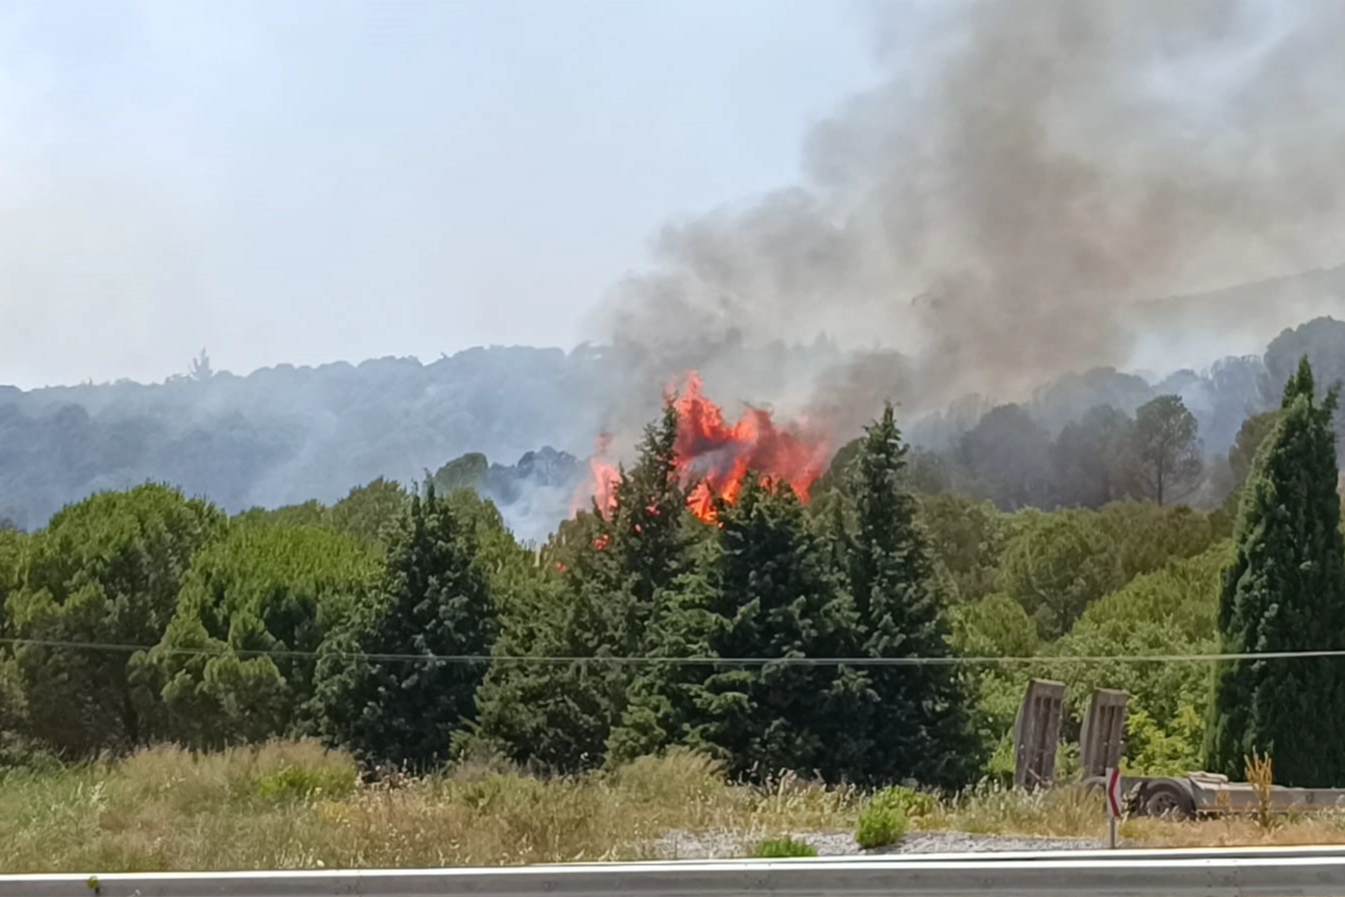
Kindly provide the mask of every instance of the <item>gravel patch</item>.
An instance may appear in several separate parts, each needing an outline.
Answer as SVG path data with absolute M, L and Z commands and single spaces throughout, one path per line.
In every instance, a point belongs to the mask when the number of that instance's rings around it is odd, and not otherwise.
M 1064 839 L 976 834 L 969 834 L 957 832 L 918 832 L 911 834 L 901 843 L 890 848 L 878 849 L 866 853 L 873 854 L 895 853 L 900 854 L 1054 851 L 1103 849 L 1106 845 L 1100 841 L 1089 839 Z M 850 838 L 852 848 L 849 853 L 861 853 Z
M 1089 839 L 1063 839 L 940 832 L 912 832 L 899 845 L 862 852 L 849 832 L 800 832 L 793 835 L 795 839 L 805 841 L 817 849 L 819 856 L 899 855 L 945 853 L 1054 851 L 1102 849 L 1103 842 Z M 749 856 L 756 844 L 763 836 L 730 831 L 671 832 L 651 845 L 654 856 L 660 859 L 728 859 Z

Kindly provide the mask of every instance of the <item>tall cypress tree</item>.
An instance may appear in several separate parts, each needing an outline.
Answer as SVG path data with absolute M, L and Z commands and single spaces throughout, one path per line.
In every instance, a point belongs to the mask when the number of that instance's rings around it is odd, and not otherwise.
M 825 541 L 811 529 L 804 508 L 789 486 L 769 487 L 750 474 L 736 502 L 721 512 L 719 568 L 709 610 L 719 624 L 710 636 L 710 652 L 720 657 L 835 657 L 847 655 L 855 623 L 853 602 L 832 566 Z M 743 774 L 767 775 L 785 769 L 816 772 L 833 781 L 848 774 L 852 763 L 843 724 L 858 700 L 862 680 L 850 667 L 766 664 L 761 666 L 716 668 L 706 681 L 700 701 L 706 716 L 693 733 L 693 743 L 716 748 L 730 758 L 730 769 Z
M 360 609 L 345 628 L 326 643 L 318 661 L 316 701 L 327 739 L 349 747 L 365 765 L 385 764 L 425 770 L 449 760 L 453 732 L 475 717 L 475 693 L 487 669 L 484 663 L 438 662 L 433 657 L 490 654 L 497 633 L 498 615 L 487 577 L 476 561 L 476 532 L 428 485 L 425 496 L 414 496 L 388 546 L 386 568 L 376 599 Z M 408 655 L 426 660 L 386 658 L 379 655 Z
M 616 487 L 616 504 L 611 516 L 611 542 L 608 547 L 621 580 L 616 585 L 622 604 L 616 648 L 628 657 L 640 654 L 648 647 L 646 631 L 659 600 L 687 563 L 686 494 L 681 486 L 676 453 L 679 419 L 674 403 L 667 402 L 660 422 L 647 426 L 635 468 L 622 476 Z
M 853 466 L 854 533 L 848 545 L 849 575 L 859 621 L 863 655 L 874 658 L 946 658 L 949 630 L 932 558 L 916 518 L 916 501 L 904 484 L 907 448 L 896 425 L 893 409 L 888 404 L 881 418 L 868 427 Z M 943 664 L 869 666 L 867 674 L 875 701 L 866 717 L 855 721 L 856 737 L 865 743 L 867 754 L 864 770 L 870 780 L 893 781 L 911 777 L 924 783 L 948 786 L 963 784 L 979 766 L 978 749 L 971 722 L 969 686 L 955 667 Z
M 769 487 L 750 473 L 735 503 L 718 507 L 718 538 L 698 546 L 698 567 L 679 578 L 676 598 L 661 605 L 653 656 L 705 656 L 730 659 L 816 658 L 845 656 L 855 621 L 851 601 L 830 563 L 824 539 L 811 530 L 804 508 L 789 486 Z M 835 780 L 850 772 L 845 724 L 862 691 L 861 677 L 852 669 L 825 666 L 727 662 L 720 664 L 654 666 L 641 677 L 622 727 L 613 736 L 630 754 L 679 742 L 721 757 L 732 774 L 762 778 L 785 768 L 818 773 Z
M 543 552 L 548 575 L 506 609 L 495 659 L 477 696 L 478 718 L 472 732 L 461 739 L 464 750 L 501 754 L 513 761 L 546 772 L 575 772 L 601 763 L 612 721 L 624 703 L 625 679 L 600 657 L 617 655 L 622 606 L 612 590 L 620 575 L 613 555 L 605 549 L 611 541 L 611 522 L 586 512 L 563 524 Z M 595 658 L 562 664 L 508 659 L 531 657 Z
M 1237 524 L 1235 560 L 1225 575 L 1218 620 L 1225 654 L 1345 649 L 1345 549 L 1339 528 L 1341 514 L 1332 420 L 1337 406 L 1337 389 L 1317 404 L 1313 372 L 1305 357 L 1285 389 L 1280 419 L 1258 453 L 1245 486 Z M 1208 769 L 1236 777 L 1243 775 L 1245 758 L 1254 751 L 1271 753 L 1278 783 L 1301 786 L 1345 786 L 1345 756 L 1339 749 L 1345 734 L 1345 660 L 1334 658 L 1222 661 L 1217 668 L 1206 743 Z
M 661 420 L 647 426 L 634 468 L 621 472 L 614 508 L 605 514 L 595 511 L 565 525 L 548 559 L 554 573 L 535 600 L 524 604 L 506 617 L 500 655 L 587 657 L 565 665 L 541 665 L 502 660 L 493 665 L 478 698 L 480 725 L 473 741 L 519 762 L 565 772 L 600 766 L 605 760 L 608 738 L 624 714 L 637 670 L 631 666 L 604 661 L 604 657 L 642 656 L 650 646 L 649 626 L 666 591 L 686 564 L 685 495 L 680 486 L 676 464 L 677 412 L 670 402 Z
M 675 744 L 687 744 L 704 716 L 701 698 L 711 667 L 675 662 L 675 658 L 708 658 L 714 656 L 713 638 L 724 629 L 727 623 L 712 610 L 720 590 L 722 553 L 717 529 L 697 523 L 702 535 L 690 548 L 687 568 L 680 574 L 658 603 L 646 635 L 647 647 L 643 655 L 649 660 L 635 672 L 620 723 L 613 729 L 608 745 L 608 763 L 618 764 L 645 755 L 656 754 Z

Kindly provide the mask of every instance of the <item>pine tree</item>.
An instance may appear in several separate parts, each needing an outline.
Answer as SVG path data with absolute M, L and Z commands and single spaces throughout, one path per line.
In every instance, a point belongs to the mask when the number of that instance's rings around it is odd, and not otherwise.
M 616 488 L 616 505 L 612 515 L 611 542 L 608 548 L 621 578 L 618 591 L 623 605 L 616 647 L 628 657 L 642 653 L 647 646 L 646 631 L 661 596 L 687 564 L 686 494 L 680 484 L 676 453 L 679 418 L 673 402 L 667 402 L 659 424 L 647 426 L 635 467 L 621 478 Z
M 29 537 L 24 574 L 5 603 L 12 633 L 25 641 L 14 648 L 13 660 L 25 693 L 31 735 L 71 758 L 142 745 L 162 737 L 165 713 L 143 653 L 75 652 L 53 648 L 48 642 L 112 642 L 134 645 L 154 645 L 161 639 L 176 609 L 182 584 L 194 554 L 226 533 L 229 520 L 219 508 L 161 485 L 146 484 L 124 492 L 100 492 L 57 513 L 44 531 Z
M 1161 506 L 1189 495 L 1198 486 L 1203 469 L 1203 457 L 1197 420 L 1177 394 L 1158 397 L 1137 409 L 1135 422 L 1131 429 L 1132 447 L 1137 465 L 1135 471 L 1141 493 Z
M 1285 389 L 1280 418 L 1257 455 L 1244 489 L 1235 536 L 1236 558 L 1225 574 L 1218 621 L 1225 653 L 1252 653 L 1345 649 L 1345 549 L 1339 528 L 1341 512 L 1337 489 L 1338 473 L 1332 422 L 1338 401 L 1335 389 L 1318 405 L 1312 369 L 1305 358 Z M 1279 784 L 1306 786 L 1345 786 L 1345 757 L 1338 749 L 1345 734 L 1345 662 L 1338 658 L 1222 661 L 1216 670 L 1214 696 L 1205 738 L 1208 769 L 1239 777 L 1251 752 L 1270 752 Z
M 856 622 L 852 600 L 830 563 L 827 545 L 811 529 L 804 509 L 790 487 L 769 488 L 750 475 L 736 502 L 721 514 L 719 575 L 710 610 L 724 624 L 710 637 L 711 652 L 720 657 L 845 657 Z M 693 741 L 724 751 L 736 772 L 763 775 L 786 769 L 818 772 L 831 781 L 841 778 L 852 766 L 842 725 L 859 700 L 860 677 L 850 668 L 767 664 L 763 666 L 717 668 L 704 685 L 708 719 L 693 734 Z
M 506 609 L 496 655 L 477 697 L 478 719 L 470 733 L 464 733 L 459 747 L 465 752 L 495 753 L 542 772 L 570 773 L 601 764 L 610 728 L 625 700 L 625 680 L 614 666 L 597 658 L 616 655 L 620 603 L 607 587 L 620 579 L 614 557 L 607 550 L 611 540 L 611 522 L 586 512 L 563 524 L 542 554 L 550 569 L 548 576 Z M 515 657 L 595 658 L 563 664 L 508 660 Z
M 726 624 L 710 610 L 719 591 L 721 554 L 717 529 L 697 523 L 702 537 L 690 547 L 688 567 L 663 594 L 646 636 L 648 663 L 636 670 L 620 723 L 613 730 L 608 745 L 608 763 L 615 765 L 646 755 L 656 754 L 673 745 L 686 745 L 701 715 L 698 701 L 710 670 L 706 665 L 674 662 L 676 658 L 708 658 L 713 656 L 712 639 Z
M 853 469 L 854 533 L 849 545 L 849 575 L 859 622 L 863 655 L 874 658 L 947 657 L 949 630 L 933 562 L 916 519 L 916 501 L 903 484 L 907 450 L 889 404 L 880 419 L 868 427 Z M 867 716 L 855 720 L 854 737 L 866 747 L 865 778 L 894 782 L 911 776 L 924 784 L 955 785 L 964 783 L 980 765 L 971 722 L 969 688 L 954 666 L 943 664 L 873 666 L 865 670 L 876 701 Z
M 375 600 L 361 607 L 346 626 L 325 644 L 318 665 L 317 702 L 324 734 L 330 741 L 349 747 L 366 766 L 385 765 L 425 770 L 449 760 L 453 732 L 475 717 L 475 694 L 487 667 L 483 663 L 435 661 L 435 657 L 490 654 L 498 627 L 497 612 L 486 574 L 478 567 L 475 531 L 428 484 L 425 495 L 413 497 L 389 543 L 384 576 Z M 428 658 L 422 661 L 403 659 L 403 655 Z
M 535 601 L 508 615 L 500 645 L 501 655 L 592 657 L 565 665 L 539 665 L 502 661 L 493 665 L 479 696 L 480 720 L 470 745 L 502 753 L 515 761 L 565 773 L 598 766 L 605 761 L 609 736 L 622 718 L 639 671 L 628 665 L 607 662 L 601 658 L 643 656 L 651 646 L 649 627 L 658 606 L 687 561 L 687 513 L 676 464 L 677 412 L 669 403 L 660 421 L 647 427 L 634 468 L 621 472 L 614 508 L 605 516 L 597 508 L 563 527 L 547 557 L 554 573 Z
M 661 605 L 654 656 L 710 656 L 729 661 L 713 665 L 656 664 L 640 679 L 621 729 L 613 736 L 631 753 L 669 744 L 685 744 L 723 758 L 731 774 L 760 778 L 785 769 L 816 772 L 834 781 L 850 767 L 841 725 L 858 699 L 859 678 L 855 671 L 828 666 L 740 663 L 733 660 L 843 656 L 854 624 L 852 603 L 830 564 L 825 541 L 811 530 L 804 508 L 789 486 L 768 487 L 750 473 L 735 503 L 718 508 L 718 538 L 699 546 L 697 568 L 678 579 L 677 597 Z

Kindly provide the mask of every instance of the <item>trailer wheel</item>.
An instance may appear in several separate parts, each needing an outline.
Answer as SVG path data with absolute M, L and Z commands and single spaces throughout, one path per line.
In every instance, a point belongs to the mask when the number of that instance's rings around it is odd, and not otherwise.
M 1194 818 L 1195 814 L 1194 802 L 1190 795 L 1174 782 L 1156 782 L 1148 785 L 1140 796 L 1140 803 L 1143 815 L 1154 818 L 1163 818 L 1177 820 L 1188 820 Z

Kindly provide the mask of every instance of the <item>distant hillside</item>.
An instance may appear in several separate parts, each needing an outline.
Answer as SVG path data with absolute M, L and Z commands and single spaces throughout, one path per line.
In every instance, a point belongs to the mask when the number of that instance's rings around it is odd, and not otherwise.
M 1203 356 L 1260 354 L 1271 336 L 1305 321 L 1324 316 L 1345 318 L 1345 264 L 1335 268 L 1311 270 L 1300 274 L 1240 285 L 1201 294 L 1172 297 L 1138 303 L 1130 308 L 1125 318 L 1134 332 L 1144 334 L 1148 358 L 1188 357 L 1193 352 Z
M 384 476 L 410 483 L 471 452 L 470 483 L 497 502 L 520 537 L 540 538 L 569 512 L 596 434 L 614 426 L 614 406 L 623 402 L 621 426 L 651 418 L 657 409 L 658 389 L 630 375 L 629 360 L 588 348 L 571 351 L 520 347 L 469 350 L 428 364 L 404 357 L 305 368 L 283 365 L 240 376 L 201 369 L 153 386 L 126 382 L 24 391 L 0 386 L 0 518 L 24 528 L 39 528 L 60 507 L 100 489 L 123 488 L 148 480 L 167 481 L 234 511 L 314 500 L 333 502 L 354 486 Z M 1248 415 L 1270 407 L 1300 354 L 1310 354 L 1325 383 L 1345 378 L 1345 324 L 1321 320 L 1278 337 L 1265 355 L 1226 359 L 1203 372 L 1181 372 L 1156 383 L 1112 369 L 1070 374 L 1042 387 L 1027 407 L 1053 434 L 1097 404 L 1129 412 L 1158 393 L 1179 393 L 1198 418 L 1207 451 L 1224 453 Z M 815 345 L 744 348 L 727 404 L 771 396 L 779 384 L 844 360 L 833 345 L 819 340 Z M 1258 309 L 1270 297 L 1345 295 L 1345 267 L 1290 280 L 1173 301 L 1174 322 L 1191 327 L 1214 309 Z M 947 447 L 989 410 L 971 396 L 943 413 L 905 423 L 915 443 Z
M 465 452 L 484 451 L 494 458 L 513 460 L 545 444 L 587 455 L 600 424 L 591 367 L 584 356 L 550 349 L 497 348 L 471 350 L 425 365 L 413 359 L 378 359 L 355 365 L 337 363 L 314 368 L 274 367 L 242 377 L 224 373 L 151 385 L 128 383 L 21 391 L 0 389 L 0 513 L 27 527 L 39 526 L 62 505 L 98 489 L 121 488 L 149 479 L 169 481 L 235 511 L 254 505 L 271 506 L 310 499 L 335 500 L 352 486 L 384 475 L 411 482 Z

